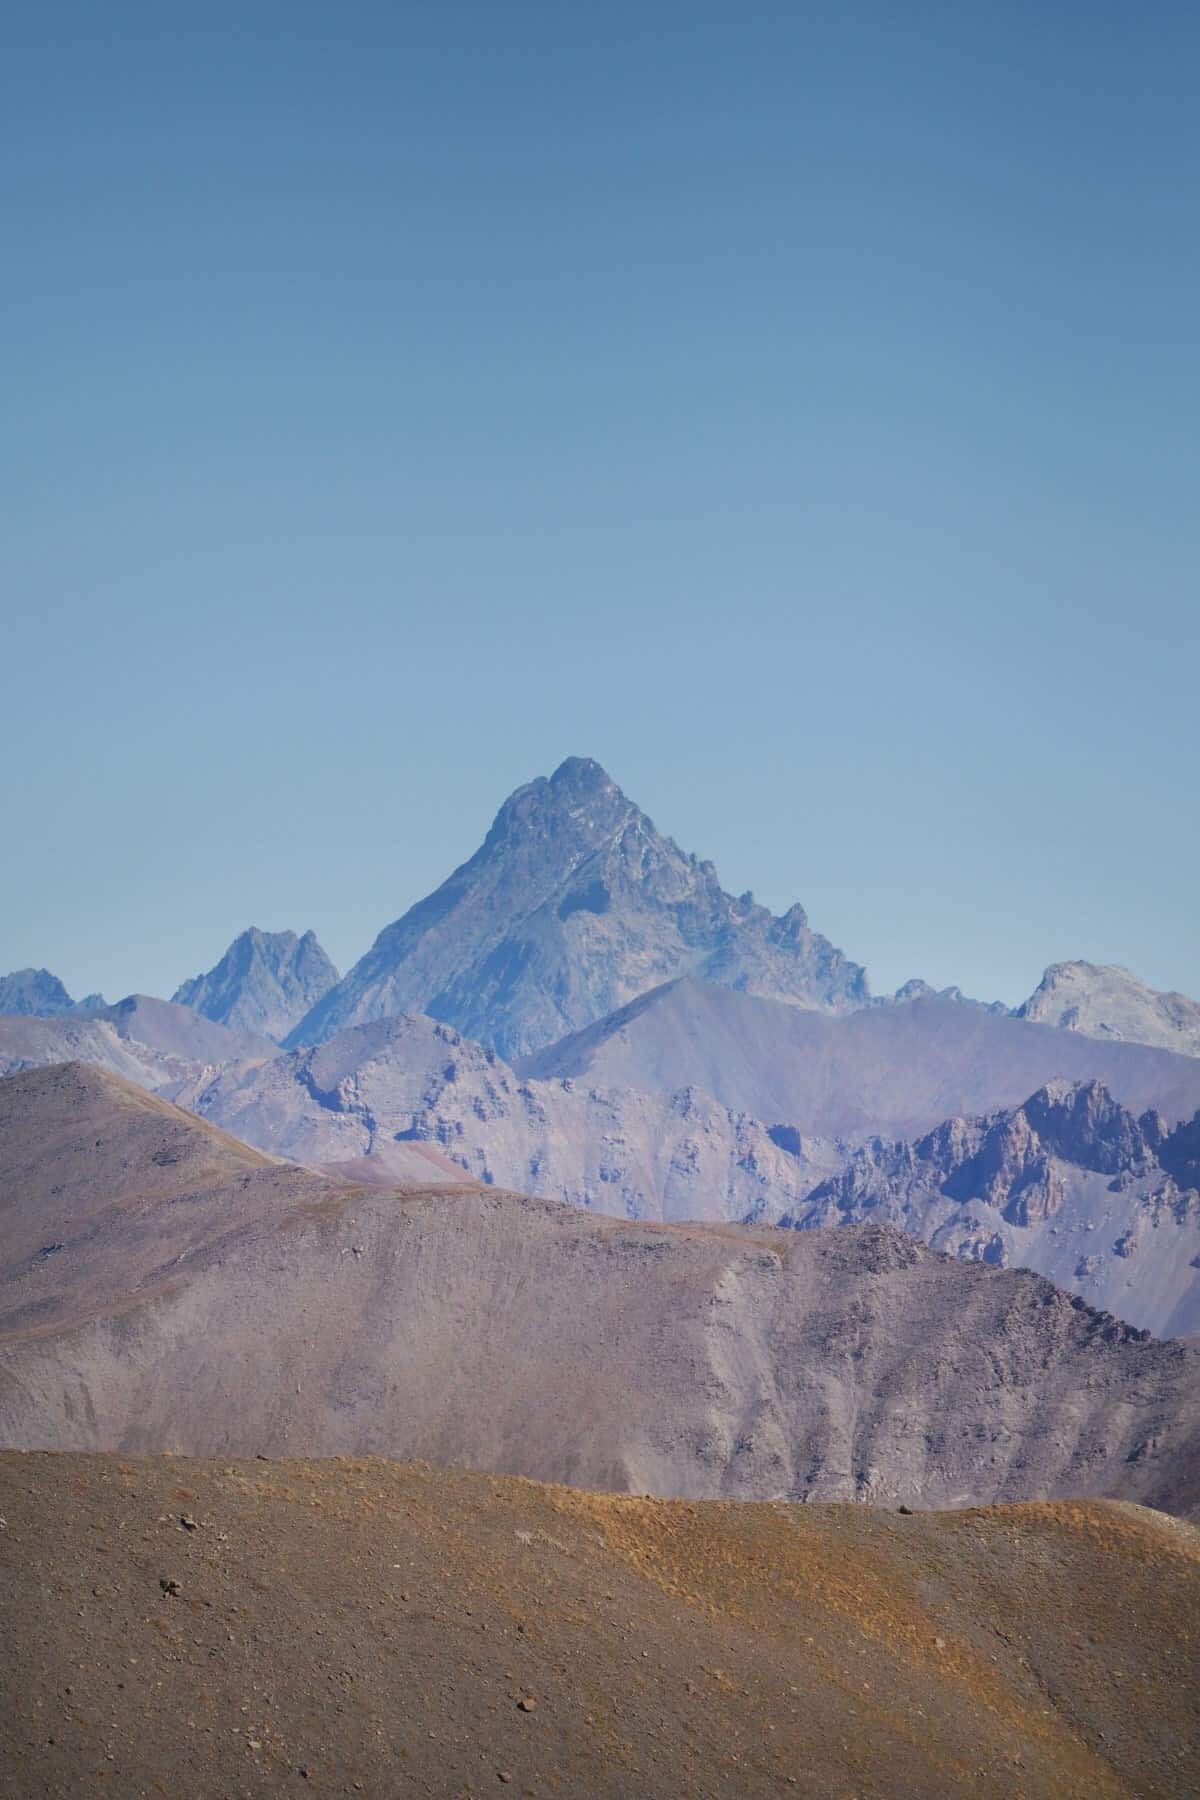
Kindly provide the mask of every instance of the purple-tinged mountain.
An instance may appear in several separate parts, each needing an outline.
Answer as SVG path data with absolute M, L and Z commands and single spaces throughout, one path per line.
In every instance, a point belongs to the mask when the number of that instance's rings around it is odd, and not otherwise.
M 915 1143 L 873 1141 L 856 1152 L 846 1170 L 821 1183 L 783 1223 L 803 1230 L 838 1223 L 891 1222 L 936 1247 L 967 1260 L 1035 1269 L 1089 1302 L 1164 1337 L 1200 1333 L 1200 1115 L 1171 1127 L 1156 1110 L 1136 1114 L 1116 1102 L 1102 1084 L 1048 1084 L 1018 1107 L 984 1117 L 949 1119 Z
M 62 981 L 45 969 L 25 968 L 0 977 L 0 1016 L 13 1016 L 50 1018 L 97 1010 L 107 1004 L 101 994 L 93 994 L 78 1002 L 74 1001 Z
M 256 1034 L 221 1026 L 184 1007 L 144 995 L 131 995 L 111 1007 L 47 1018 L 31 1016 L 0 1017 L 0 1076 L 69 1061 L 90 1062 L 149 1089 L 171 1091 L 180 1084 L 212 1074 L 216 1068 L 264 1061 L 278 1054 L 278 1045 Z
M 403 1180 L 428 1177 L 428 1157 L 460 1175 L 601 1213 L 638 1219 L 771 1222 L 796 1207 L 815 1184 L 844 1165 L 844 1153 L 791 1128 L 783 1133 L 723 1107 L 695 1088 L 668 1094 L 561 1081 L 533 1082 L 521 1078 L 492 1051 L 421 1015 L 403 1015 L 350 1028 L 316 1047 L 202 1074 L 170 1090 L 175 1101 L 261 1149 L 356 1180 Z
M 901 985 L 893 995 L 876 997 L 873 1001 L 874 1006 L 892 1006 L 909 1004 L 917 1000 L 932 999 L 957 1003 L 969 1008 L 975 1008 L 997 1016 L 1007 1016 L 1011 1009 L 1002 1002 L 985 1002 L 966 996 L 959 987 L 952 985 L 938 990 L 921 978 L 913 978 Z
M 1139 1042 L 1200 1058 L 1200 1002 L 1174 991 L 1161 992 L 1151 988 L 1122 967 L 1077 961 L 1049 966 L 1033 995 L 1019 1008 L 1016 1016 L 1048 1024 L 1097 1039 Z
M 339 973 L 311 930 L 298 937 L 293 931 L 266 933 L 252 926 L 237 937 L 214 968 L 182 984 L 172 997 L 175 1003 L 187 1006 L 216 1023 L 281 1041 L 310 1009 L 337 984 Z
M 481 848 L 437 890 L 383 931 L 370 951 L 310 1012 L 287 1040 L 293 1046 L 323 1041 L 345 1027 L 405 1012 L 424 1012 L 509 1057 L 527 1053 L 592 1022 L 666 980 L 684 975 L 809 1007 L 842 1011 L 868 1002 L 865 972 L 810 927 L 800 905 L 777 918 L 747 895 L 736 899 L 722 890 L 713 864 L 686 854 L 660 832 L 593 760 L 570 758 L 551 775 L 521 788 L 504 803 Z
M 730 1109 L 823 1138 L 917 1137 L 951 1116 L 969 1116 L 1019 1106 L 1032 1091 L 1050 1082 L 1101 1080 L 1121 1103 L 1140 1112 L 1151 1106 L 1172 1120 L 1189 1117 L 1200 1107 L 1200 1061 L 1139 1044 L 1099 1041 L 942 996 L 918 997 L 901 1004 L 867 1006 L 834 1016 L 684 979 L 662 986 L 592 1026 L 518 1062 L 519 1074 L 542 1081 L 565 1079 L 608 1087 L 674 1091 L 696 1086 Z

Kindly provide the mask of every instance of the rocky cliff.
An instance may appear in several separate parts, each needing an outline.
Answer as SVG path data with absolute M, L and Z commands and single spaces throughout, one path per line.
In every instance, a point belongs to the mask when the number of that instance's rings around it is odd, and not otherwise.
M 1094 1304 L 1165 1336 L 1200 1332 L 1200 1116 L 1171 1128 L 1154 1110 L 1138 1115 L 1116 1103 L 1100 1083 L 1048 1085 L 1019 1107 L 980 1118 L 952 1118 L 913 1144 L 875 1141 L 857 1151 L 845 1171 L 819 1185 L 785 1222 L 800 1228 L 884 1218 L 941 1249 L 995 1266 L 1031 1266 Z

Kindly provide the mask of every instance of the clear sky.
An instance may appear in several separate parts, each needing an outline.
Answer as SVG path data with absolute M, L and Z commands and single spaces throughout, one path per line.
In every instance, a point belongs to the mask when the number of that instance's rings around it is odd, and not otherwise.
M 1085 955 L 1199 995 L 1200 396 L 1200 11 L 1168 0 L 609 4 L 267 0 L 85 4 L 8 0 L 0 13 L 3 725 L 0 968 L 46 964 L 74 990 L 166 992 L 214 959 L 241 926 L 314 928 L 341 966 L 473 850 L 505 793 L 573 752 L 597 757 L 662 828 L 778 910 L 795 900 L 887 990 L 911 974 L 1013 1002 L 1052 960 Z

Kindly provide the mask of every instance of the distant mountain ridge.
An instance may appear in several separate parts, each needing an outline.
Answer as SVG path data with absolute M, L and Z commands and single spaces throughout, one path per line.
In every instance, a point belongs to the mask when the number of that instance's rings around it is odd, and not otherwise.
M 69 1061 L 89 1062 L 151 1090 L 171 1092 L 181 1084 L 221 1069 L 278 1055 L 278 1045 L 256 1034 L 231 1029 L 204 1018 L 188 1008 L 144 995 L 130 995 L 113 1006 L 48 1018 L 29 1016 L 0 1017 L 0 1076 Z
M 1100 1082 L 1050 1083 L 1017 1107 L 976 1118 L 950 1118 L 914 1143 L 873 1141 L 857 1150 L 845 1170 L 823 1181 L 782 1224 L 801 1229 L 884 1220 L 959 1258 L 1006 1266 L 1030 1266 L 1099 1307 L 1166 1337 L 1200 1333 L 1200 1113 L 1172 1126 L 1152 1109 L 1138 1115 L 1117 1103 Z
M 730 1108 L 769 1121 L 784 1121 L 818 1137 L 917 1136 L 947 1118 L 1018 1105 L 1046 1082 L 1102 1080 L 1122 1103 L 1140 1110 L 1152 1105 L 1170 1118 L 1190 1117 L 1200 1103 L 1200 1061 L 1137 1043 L 1094 1040 L 941 995 L 855 1009 L 836 1017 L 683 978 L 647 993 L 606 1018 L 516 1063 L 520 1074 L 540 1080 L 564 1078 L 606 1086 L 672 1091 L 694 1085 Z
M 777 918 L 748 894 L 736 899 L 721 888 L 713 865 L 685 854 L 630 801 L 595 761 L 572 756 L 553 773 L 518 790 L 503 804 L 481 848 L 435 891 L 380 934 L 371 950 L 315 1005 L 285 1041 L 289 1048 L 321 1041 L 348 1026 L 406 1012 L 424 1012 L 511 1058 L 539 1048 L 589 1023 L 662 982 L 683 975 L 836 1012 L 865 1004 L 870 998 L 865 972 L 810 926 L 799 904 Z
M 1121 966 L 1075 961 L 1050 965 L 1036 991 L 1017 1011 L 1017 1016 L 1099 1039 L 1141 1042 L 1200 1058 L 1200 1003 L 1180 993 L 1155 991 Z
M 620 1218 L 662 1220 L 773 1220 L 845 1161 L 840 1149 L 791 1130 L 783 1141 L 756 1119 L 732 1112 L 695 1088 L 666 1093 L 522 1079 L 492 1051 L 421 1015 L 403 1015 L 350 1028 L 317 1047 L 285 1054 L 267 1063 L 205 1073 L 172 1089 L 177 1102 L 250 1143 L 311 1167 L 339 1168 L 348 1179 L 408 1179 L 416 1149 L 450 1160 L 467 1177 Z
M 24 968 L 0 977 L 0 1016 L 41 1017 L 47 1018 L 94 1011 L 106 1005 L 104 997 L 97 993 L 76 1002 L 58 977 L 44 969 Z
M 173 1003 L 188 1006 L 206 1018 L 230 1028 L 248 1030 L 280 1042 L 301 1018 L 339 981 L 338 971 L 310 929 L 301 936 L 290 930 L 270 934 L 252 926 L 236 937 L 214 968 L 181 984 L 172 997 Z
M 1200 1195 L 1195 1140 L 1200 1116 L 1200 1063 L 1137 1045 L 1102 1045 L 942 998 L 834 1018 L 685 980 L 655 992 L 515 1071 L 493 1052 L 418 1014 L 348 1028 L 318 1047 L 199 1074 L 170 1089 L 175 1100 L 260 1148 L 355 1179 L 407 1178 L 415 1147 L 447 1157 L 474 1179 L 626 1218 L 824 1225 L 879 1215 L 960 1258 L 1029 1267 L 1142 1327 L 1174 1335 L 1200 1328 Z M 926 1132 L 918 1146 L 862 1132 L 869 1116 L 893 1121 L 891 1130 Z M 1122 1106 L 1092 1075 L 1099 1066 L 1130 1105 Z

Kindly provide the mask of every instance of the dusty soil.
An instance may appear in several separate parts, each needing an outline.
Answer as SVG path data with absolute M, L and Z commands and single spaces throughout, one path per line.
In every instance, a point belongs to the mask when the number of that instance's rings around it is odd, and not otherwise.
M 643 1500 L 386 1461 L 231 1461 L 5 1452 L 0 1459 L 0 1787 L 5 1795 L 256 1796 L 265 1794 L 615 1796 L 739 1795 L 1065 1797 L 1182 1796 L 1200 1792 L 1197 1705 L 1200 1533 L 1182 1522 L 1116 1502 L 1063 1502 L 916 1515 L 854 1507 Z

